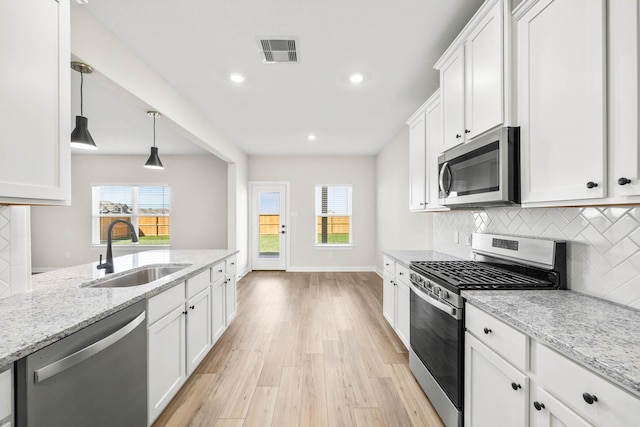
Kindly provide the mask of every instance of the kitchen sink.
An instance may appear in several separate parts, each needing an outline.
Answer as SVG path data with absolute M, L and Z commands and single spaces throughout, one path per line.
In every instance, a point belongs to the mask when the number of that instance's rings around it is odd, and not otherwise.
M 172 264 L 168 265 L 153 265 L 112 277 L 108 277 L 97 282 L 88 284 L 83 286 L 89 287 L 110 288 L 137 286 L 147 284 L 177 272 L 191 265 L 191 264 Z

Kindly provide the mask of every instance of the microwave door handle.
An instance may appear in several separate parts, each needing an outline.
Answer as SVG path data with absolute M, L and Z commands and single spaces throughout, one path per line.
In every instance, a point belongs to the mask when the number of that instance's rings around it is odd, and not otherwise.
M 449 165 L 449 162 L 445 162 L 442 167 L 440 171 L 439 178 L 439 184 L 440 188 L 445 196 L 445 197 L 449 197 L 450 192 L 453 182 L 451 169 Z M 446 188 L 445 189 L 444 182 L 444 174 L 446 170 L 448 170 L 450 178 L 448 187 Z

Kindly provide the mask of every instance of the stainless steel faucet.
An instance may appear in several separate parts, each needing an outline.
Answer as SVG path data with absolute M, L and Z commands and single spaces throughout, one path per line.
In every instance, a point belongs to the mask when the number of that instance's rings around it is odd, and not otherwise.
M 126 224 L 129 228 L 131 232 L 131 237 L 132 243 L 138 243 L 138 236 L 137 236 L 133 225 L 128 221 L 120 219 L 117 219 L 110 224 L 107 230 L 107 245 L 106 262 L 102 263 L 102 255 L 100 255 L 100 262 L 96 268 L 99 269 L 104 269 L 106 274 L 114 273 L 112 249 L 112 230 L 115 225 L 119 223 Z

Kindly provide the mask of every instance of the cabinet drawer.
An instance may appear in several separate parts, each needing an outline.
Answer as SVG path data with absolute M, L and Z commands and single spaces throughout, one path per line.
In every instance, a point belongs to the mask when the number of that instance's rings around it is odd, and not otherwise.
M 629 426 L 637 426 L 640 412 L 640 398 L 636 397 L 587 369 L 543 345 L 536 343 L 534 348 L 536 357 L 535 370 L 539 381 L 541 385 L 587 420 L 597 425 L 622 427 Z M 587 403 L 589 397 L 583 394 L 588 394 L 598 399 L 591 404 Z
M 148 300 L 148 308 L 147 312 L 148 318 L 148 325 L 150 325 L 171 311 L 185 302 L 185 283 L 183 282 L 153 297 Z
M 12 411 L 12 393 L 13 387 L 12 374 L 12 370 L 8 369 L 1 373 L 0 374 L 0 421 L 7 417 L 11 415 Z
M 494 350 L 520 370 L 526 371 L 528 367 L 529 339 L 525 334 L 499 320 L 470 304 L 466 304 L 466 329 L 482 342 Z
M 188 279 L 186 283 L 187 289 L 187 298 L 191 298 L 209 286 L 211 282 L 211 271 L 212 270 L 208 269 Z
M 225 261 L 221 261 L 213 266 L 211 269 L 211 283 L 215 283 L 219 281 L 220 279 L 224 277 L 225 273 Z
M 396 280 L 403 283 L 408 286 L 410 286 L 410 270 L 406 267 L 405 266 L 400 264 L 401 263 L 396 263 L 395 268 L 396 275 Z
M 395 263 L 393 259 L 386 255 L 384 255 L 383 260 L 384 267 L 384 271 L 386 271 L 392 275 L 390 276 L 395 276 Z
M 237 257 L 233 256 L 226 259 L 226 274 L 230 274 L 236 271 L 236 258 Z

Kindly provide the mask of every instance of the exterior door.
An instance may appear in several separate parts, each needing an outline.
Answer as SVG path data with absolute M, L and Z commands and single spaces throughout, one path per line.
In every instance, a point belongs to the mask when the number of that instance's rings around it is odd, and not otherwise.
M 253 270 L 286 270 L 287 238 L 287 199 L 286 195 L 287 187 L 286 183 L 263 184 L 254 182 L 251 186 L 252 207 L 251 212 L 251 258 Z

